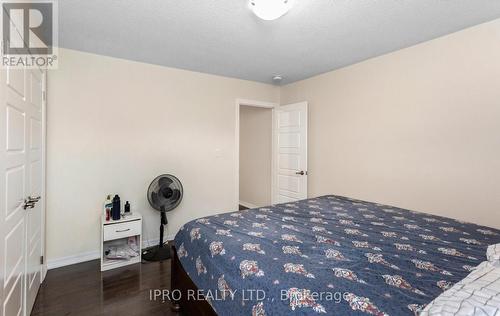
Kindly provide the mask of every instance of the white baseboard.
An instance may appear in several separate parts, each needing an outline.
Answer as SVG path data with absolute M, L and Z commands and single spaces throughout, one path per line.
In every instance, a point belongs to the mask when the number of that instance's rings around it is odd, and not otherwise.
M 240 199 L 239 204 L 250 209 L 258 208 L 260 206 L 254 205 L 254 204 L 243 201 L 241 201 Z
M 91 251 L 69 256 L 53 259 L 49 259 L 47 262 L 47 269 L 49 270 L 66 266 L 85 262 L 93 260 L 100 259 L 100 250 L 94 250 L 96 251 Z M 159 244 L 159 239 L 153 239 L 151 240 L 143 240 L 142 244 L 144 249 L 145 248 Z M 165 240 L 173 240 L 176 235 L 167 235 Z
M 49 270 L 61 267 L 70 265 L 98 259 L 100 258 L 100 251 L 96 250 L 69 256 L 53 259 L 48 260 L 47 263 L 47 269 Z
M 151 239 L 149 240 L 143 240 L 142 244 L 142 248 L 144 249 L 150 247 L 155 246 L 159 244 L 159 239 Z M 169 235 L 165 236 L 164 242 L 168 240 L 168 241 L 172 241 L 175 237 L 175 235 Z

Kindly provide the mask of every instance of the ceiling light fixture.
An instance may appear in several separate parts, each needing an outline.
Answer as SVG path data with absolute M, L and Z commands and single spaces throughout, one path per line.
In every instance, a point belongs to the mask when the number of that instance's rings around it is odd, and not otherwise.
M 250 7 L 256 16 L 264 20 L 275 20 L 279 18 L 285 14 L 290 10 L 293 5 L 293 0 L 250 0 Z

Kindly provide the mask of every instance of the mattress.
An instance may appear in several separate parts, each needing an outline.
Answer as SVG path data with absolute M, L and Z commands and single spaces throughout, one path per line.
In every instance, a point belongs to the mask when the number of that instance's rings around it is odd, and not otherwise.
M 183 267 L 198 288 L 219 315 L 283 315 L 287 314 L 308 315 L 326 314 L 331 315 L 414 315 L 445 291 L 464 278 L 485 259 L 488 246 L 500 242 L 500 230 L 394 207 L 332 195 L 311 199 L 201 218 L 185 224 L 174 238 L 178 256 Z

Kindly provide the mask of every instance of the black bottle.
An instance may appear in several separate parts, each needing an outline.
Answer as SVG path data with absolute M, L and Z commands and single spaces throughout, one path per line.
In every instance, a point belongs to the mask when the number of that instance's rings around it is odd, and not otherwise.
M 130 205 L 129 201 L 126 201 L 124 208 L 124 212 L 127 213 L 131 212 L 130 211 Z
M 112 215 L 112 219 L 115 220 L 119 220 L 121 215 L 120 212 L 121 205 L 120 201 L 120 197 L 117 195 L 115 195 L 114 199 L 113 197 Z

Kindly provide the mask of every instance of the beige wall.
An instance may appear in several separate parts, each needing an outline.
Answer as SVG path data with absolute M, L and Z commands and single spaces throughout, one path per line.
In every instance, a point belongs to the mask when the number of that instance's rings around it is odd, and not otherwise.
M 184 186 L 185 194 L 181 206 L 169 214 L 168 235 L 175 234 L 180 226 L 191 219 L 234 209 L 236 205 L 235 161 L 236 99 L 241 98 L 278 102 L 280 90 L 274 86 L 128 61 L 69 50 L 60 49 L 59 69 L 49 73 L 48 116 L 47 217 L 47 255 L 49 260 L 98 250 L 101 208 L 106 192 L 118 192 L 123 200 L 131 201 L 132 209 L 144 214 L 145 239 L 158 239 L 159 214 L 151 210 L 146 199 L 146 191 L 151 179 L 162 173 L 171 173 L 179 177 Z
M 281 105 L 304 100 L 309 101 L 309 182 L 309 195 L 336 194 L 385 203 L 479 223 L 500 228 L 500 19 L 492 22 L 361 63 L 283 87 L 281 91 Z
M 265 108 L 246 106 L 240 106 L 240 133 L 239 196 L 239 200 L 257 206 L 266 206 L 271 204 L 271 182 L 272 148 L 272 110 Z
M 500 195 L 498 191 L 500 178 L 500 20 L 492 22 L 339 70 L 286 86 L 281 89 L 281 104 L 309 100 L 309 195 L 339 194 L 462 219 L 500 228 Z M 167 172 L 177 175 L 184 184 L 185 196 L 181 206 L 169 214 L 168 235 L 172 236 L 182 224 L 191 219 L 233 209 L 236 203 L 235 180 L 235 98 L 279 102 L 280 89 L 269 85 L 185 71 L 61 49 L 58 70 L 50 71 L 48 84 L 47 253 L 49 261 L 67 256 L 97 251 L 99 246 L 99 221 L 104 194 L 115 191 L 145 215 L 145 240 L 158 238 L 158 215 L 148 207 L 145 189 L 156 175 Z

